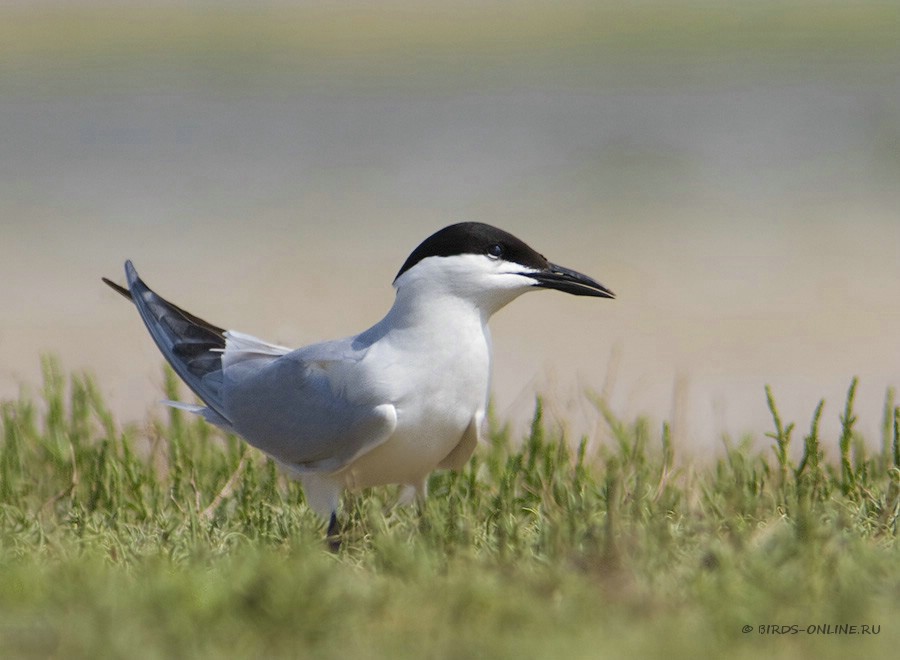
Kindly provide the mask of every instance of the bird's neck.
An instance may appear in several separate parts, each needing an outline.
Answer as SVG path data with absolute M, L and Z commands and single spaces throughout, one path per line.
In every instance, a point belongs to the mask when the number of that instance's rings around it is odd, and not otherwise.
M 394 303 L 384 318 L 374 326 L 359 336 L 363 342 L 370 343 L 389 336 L 400 343 L 426 345 L 434 341 L 443 342 L 452 337 L 483 337 L 489 343 L 489 331 L 486 324 L 491 316 L 472 301 L 446 291 L 418 291 L 413 287 L 398 287 Z
M 449 292 L 431 291 L 426 295 L 419 295 L 414 291 L 402 288 L 398 292 L 393 305 L 384 319 L 392 328 L 419 328 L 427 332 L 437 328 L 447 331 L 481 328 L 486 327 L 490 315 L 473 302 Z

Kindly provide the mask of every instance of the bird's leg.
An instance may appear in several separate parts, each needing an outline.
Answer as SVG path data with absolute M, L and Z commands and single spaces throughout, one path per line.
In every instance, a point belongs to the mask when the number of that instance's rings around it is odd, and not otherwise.
M 431 526 L 428 519 L 426 510 L 427 488 L 427 477 L 415 486 L 415 501 L 418 520 L 418 524 L 420 532 L 425 532 L 430 531 Z
M 339 551 L 341 547 L 341 528 L 335 511 L 333 511 L 330 518 L 326 538 L 326 542 L 330 551 L 335 553 Z

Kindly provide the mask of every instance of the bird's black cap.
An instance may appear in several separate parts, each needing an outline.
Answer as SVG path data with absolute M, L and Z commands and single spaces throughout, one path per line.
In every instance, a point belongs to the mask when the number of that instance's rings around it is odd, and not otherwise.
M 397 274 L 395 280 L 424 259 L 432 256 L 445 257 L 466 254 L 481 254 L 520 264 L 538 270 L 546 269 L 548 265 L 547 259 L 518 238 L 505 231 L 487 224 L 475 222 L 464 222 L 451 225 L 440 230 L 423 241 L 409 256 Z

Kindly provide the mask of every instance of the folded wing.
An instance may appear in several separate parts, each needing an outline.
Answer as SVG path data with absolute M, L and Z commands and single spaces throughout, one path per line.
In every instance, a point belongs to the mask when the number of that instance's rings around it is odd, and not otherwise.
M 276 359 L 264 358 L 245 361 L 225 371 L 225 401 L 226 411 L 236 431 L 252 444 L 299 472 L 317 471 L 333 473 L 390 438 L 397 425 L 396 410 L 392 404 L 378 401 L 351 402 L 336 384 L 333 369 L 342 366 L 338 363 L 323 364 L 304 360 L 301 350 Z
M 362 348 L 353 348 L 350 340 L 320 344 L 295 351 L 234 331 L 227 331 L 189 313 L 158 295 L 142 281 L 130 260 L 125 265 L 128 290 L 104 278 L 107 284 L 134 303 L 157 346 L 174 370 L 208 407 L 173 403 L 242 436 L 249 443 L 298 472 L 333 472 L 387 440 L 396 428 L 397 417 L 393 404 L 374 401 L 349 401 L 335 382 L 334 371 L 359 362 Z

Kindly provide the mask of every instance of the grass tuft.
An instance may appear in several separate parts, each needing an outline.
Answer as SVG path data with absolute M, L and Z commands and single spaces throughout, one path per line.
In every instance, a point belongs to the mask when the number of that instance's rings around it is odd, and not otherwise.
M 346 540 L 339 555 L 326 552 L 323 525 L 307 508 L 301 489 L 254 449 L 175 409 L 142 425 L 121 425 L 109 411 L 91 378 L 66 375 L 55 360 L 47 358 L 38 399 L 26 394 L 0 405 L 0 652 L 3 657 L 118 657 L 313 655 L 317 657 L 732 657 L 890 656 L 900 640 L 894 621 L 900 607 L 900 550 L 896 539 L 900 504 L 900 408 L 888 393 L 881 446 L 866 446 L 854 429 L 855 378 L 847 394 L 838 438 L 822 437 L 823 400 L 815 408 L 797 465 L 788 456 L 794 424 L 783 419 L 770 387 L 765 393 L 774 424 L 771 450 L 757 451 L 748 437 L 711 460 L 677 454 L 668 423 L 655 432 L 647 420 L 624 421 L 604 401 L 594 401 L 609 430 L 608 443 L 585 437 L 573 441 L 545 424 L 540 397 L 527 435 L 517 439 L 491 416 L 488 440 L 461 472 L 438 472 L 430 478 L 430 498 L 419 507 L 395 508 L 398 488 L 372 489 L 345 497 Z M 807 626 L 867 625 L 869 633 L 806 633 Z M 779 634 L 764 626 L 801 625 L 802 633 Z M 177 380 L 167 371 L 164 394 L 177 398 Z

